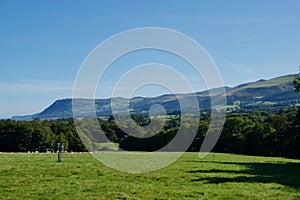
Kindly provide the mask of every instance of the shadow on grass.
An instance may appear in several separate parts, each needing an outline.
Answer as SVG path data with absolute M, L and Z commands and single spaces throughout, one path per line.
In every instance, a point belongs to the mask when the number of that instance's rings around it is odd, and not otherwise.
M 230 182 L 255 183 L 276 183 L 287 186 L 295 188 L 300 189 L 300 163 L 265 163 L 231 162 L 207 162 L 210 163 L 216 163 L 216 164 L 216 168 L 221 168 L 221 165 L 238 165 L 243 166 L 247 169 L 239 170 L 224 170 L 220 169 L 202 170 L 196 170 L 188 171 L 186 172 L 195 174 L 200 173 L 202 174 L 207 173 L 214 173 L 217 175 L 214 177 L 206 177 L 196 178 L 191 180 L 192 182 L 203 181 L 206 183 L 216 183 L 214 184 Z M 237 175 L 234 177 L 222 177 L 220 173 L 228 173 L 232 175 Z M 221 164 L 219 167 L 217 164 Z

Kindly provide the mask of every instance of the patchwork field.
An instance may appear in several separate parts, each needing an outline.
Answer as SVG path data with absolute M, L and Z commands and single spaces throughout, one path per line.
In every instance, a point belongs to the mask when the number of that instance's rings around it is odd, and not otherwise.
M 42 154 L 0 153 L 0 198 L 7 199 L 300 199 L 300 161 L 282 158 L 274 158 L 234 155 L 228 154 L 211 154 L 200 160 L 197 153 L 186 153 L 175 163 L 161 170 L 149 173 L 135 174 L 120 172 L 107 167 L 100 163 L 90 154 L 65 154 L 63 162 L 57 163 L 57 154 Z

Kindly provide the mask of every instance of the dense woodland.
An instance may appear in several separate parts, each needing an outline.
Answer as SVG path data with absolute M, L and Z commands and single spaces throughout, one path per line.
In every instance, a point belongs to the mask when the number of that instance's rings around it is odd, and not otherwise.
M 60 142 L 64 143 L 65 147 L 70 150 L 77 151 L 84 151 L 86 150 L 81 141 L 78 135 L 72 120 L 55 120 L 47 121 L 49 120 L 42 121 L 36 119 L 31 121 L 0 120 L 0 151 L 7 152 L 22 152 L 33 151 L 46 152 L 46 150 L 55 151 L 57 147 L 57 143 Z
M 296 112 L 296 110 L 288 110 L 275 113 L 270 113 L 262 111 L 257 111 L 249 113 L 228 115 L 220 138 L 213 151 L 218 152 L 234 153 L 254 155 L 277 156 L 283 156 L 287 157 L 300 158 L 300 111 Z M 153 151 L 158 149 L 170 142 L 177 133 L 180 122 L 180 117 L 167 120 L 163 130 L 162 130 L 150 138 L 139 138 L 128 136 L 117 127 L 113 120 L 109 122 L 101 121 L 102 127 L 108 134 L 111 140 L 118 142 L 121 148 L 126 150 L 143 151 Z M 197 134 L 188 151 L 198 151 L 206 135 L 209 124 L 209 116 L 203 115 L 200 121 Z M 142 119 L 139 124 L 145 123 Z M 184 125 L 189 127 L 189 124 Z
M 215 152 L 224 152 L 254 155 L 277 156 L 300 158 L 300 110 L 291 109 L 274 113 L 258 111 L 247 113 L 228 114 L 222 134 L 217 144 L 214 149 Z M 0 120 L 0 151 L 5 152 L 24 152 L 33 151 L 46 152 L 46 150 L 55 151 L 58 142 L 64 143 L 66 150 L 77 152 L 87 151 L 80 139 L 72 119 L 52 120 L 46 120 L 42 121 L 36 119 L 32 121 L 24 121 Z M 177 133 L 180 123 L 180 116 L 173 116 L 166 121 L 162 129 L 153 136 L 146 138 L 135 137 L 127 134 L 118 127 L 113 117 L 111 117 L 107 120 L 99 119 L 99 123 L 106 136 L 112 141 L 119 144 L 119 147 L 125 150 L 140 151 L 154 151 L 164 146 L 170 142 Z M 199 126 L 197 134 L 188 151 L 198 151 L 206 134 L 209 124 L 209 115 L 203 115 L 199 121 Z M 149 116 L 133 114 L 132 117 L 140 127 L 149 124 L 150 120 Z M 80 122 L 89 127 L 89 119 L 84 119 Z M 95 127 L 88 130 L 95 133 L 99 128 Z M 146 135 L 141 129 L 140 134 Z M 159 122 L 160 119 L 150 119 Z M 184 124 L 184 126 L 189 126 L 189 124 Z

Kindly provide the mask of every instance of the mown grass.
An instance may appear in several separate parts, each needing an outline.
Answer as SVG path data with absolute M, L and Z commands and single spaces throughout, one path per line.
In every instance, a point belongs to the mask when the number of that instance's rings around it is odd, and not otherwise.
M 57 154 L 5 154 L 1 153 L 0 158 L 0 198 L 5 199 L 300 199 L 300 161 L 288 159 L 246 156 L 223 154 L 210 154 L 203 159 L 199 159 L 197 153 L 186 153 L 175 163 L 161 170 L 149 173 L 135 174 L 120 172 L 102 165 L 89 154 L 65 154 L 63 163 L 57 163 Z

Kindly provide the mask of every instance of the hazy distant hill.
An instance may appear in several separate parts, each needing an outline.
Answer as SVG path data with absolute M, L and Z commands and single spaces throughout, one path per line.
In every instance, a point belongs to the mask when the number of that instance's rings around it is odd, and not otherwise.
M 299 95 L 294 92 L 293 83 L 294 75 L 289 75 L 267 80 L 260 80 L 255 82 L 242 84 L 232 88 L 226 86 L 228 111 L 230 112 L 247 111 L 255 109 L 277 110 L 286 107 L 292 107 L 298 103 Z M 130 99 L 130 113 L 143 113 L 148 112 L 150 107 L 155 104 L 163 105 L 168 113 L 177 113 L 180 111 L 180 107 L 177 98 L 183 99 L 187 103 L 192 94 L 179 94 L 177 95 L 164 95 L 156 97 L 137 97 Z M 67 118 L 72 117 L 72 99 L 63 99 L 56 101 L 50 106 L 40 113 L 29 116 L 16 116 L 12 119 L 21 120 L 29 120 L 34 118 L 47 119 Z M 111 105 L 111 99 L 95 99 L 96 110 L 97 116 L 110 116 L 111 114 L 110 103 Z M 208 90 L 196 93 L 201 111 L 209 111 L 210 107 L 210 98 Z M 123 105 L 127 100 L 123 98 L 116 99 L 116 110 L 121 113 L 127 109 Z M 92 101 L 94 100 L 80 99 L 75 100 L 80 103 L 83 115 L 89 116 L 88 112 L 84 114 L 86 103 L 88 101 Z M 192 112 L 194 108 L 187 106 L 185 109 Z

